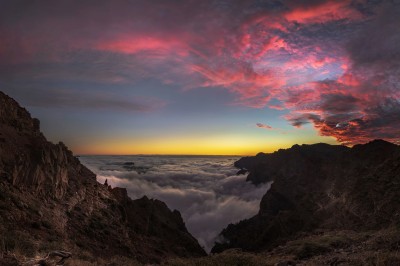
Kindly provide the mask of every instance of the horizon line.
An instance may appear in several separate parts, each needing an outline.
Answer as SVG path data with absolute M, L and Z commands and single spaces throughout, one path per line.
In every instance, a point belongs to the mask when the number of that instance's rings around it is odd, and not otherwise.
M 229 156 L 233 157 L 246 156 L 255 156 L 253 155 L 248 155 L 244 154 L 240 155 L 241 154 L 231 155 L 233 154 L 222 155 L 216 154 L 218 155 L 206 154 L 76 154 L 74 155 L 75 157 L 80 156 L 218 156 L 223 157 L 223 156 L 227 157 Z

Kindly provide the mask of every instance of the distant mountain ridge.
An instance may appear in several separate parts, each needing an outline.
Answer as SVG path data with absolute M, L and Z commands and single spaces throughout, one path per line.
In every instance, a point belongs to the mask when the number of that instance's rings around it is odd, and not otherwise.
M 55 144 L 48 142 L 41 132 L 39 120 L 31 118 L 30 114 L 13 99 L 0 91 L 0 265 L 13 265 L 13 260 L 7 262 L 2 255 L 10 253 L 28 257 L 46 253 L 54 249 L 70 250 L 76 257 L 84 255 L 93 259 L 99 258 L 106 261 L 115 256 L 130 258 L 145 263 L 157 263 L 172 257 L 195 257 L 207 255 L 196 240 L 187 230 L 179 212 L 170 210 L 163 202 L 145 197 L 132 201 L 127 195 L 126 189 L 114 188 L 96 182 L 96 175 L 84 166 L 79 161 L 63 143 Z
M 356 145 L 350 148 L 344 146 L 323 144 L 303 145 L 295 145 L 289 149 L 280 150 L 270 154 L 261 153 L 252 157 L 245 157 L 235 162 L 236 167 L 249 170 L 248 181 L 257 184 L 273 181 L 271 188 L 261 200 L 259 213 L 251 218 L 229 226 L 220 233 L 224 241 L 215 245 L 212 252 L 219 252 L 231 248 L 239 248 L 249 251 L 258 251 L 267 250 L 282 244 L 297 237 L 305 232 L 314 232 L 318 230 L 352 230 L 359 231 L 378 230 L 400 225 L 400 146 L 381 140 L 375 140 L 363 145 Z

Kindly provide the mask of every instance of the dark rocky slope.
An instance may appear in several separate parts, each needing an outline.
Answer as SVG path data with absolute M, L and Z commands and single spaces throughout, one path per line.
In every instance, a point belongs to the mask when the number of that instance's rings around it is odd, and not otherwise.
M 212 252 L 218 252 L 231 248 L 239 248 L 249 251 L 266 251 L 283 244 L 290 240 L 301 239 L 306 233 L 325 232 L 333 232 L 339 230 L 351 230 L 355 232 L 376 232 L 383 229 L 400 227 L 400 147 L 382 140 L 376 140 L 369 143 L 348 148 L 343 146 L 333 146 L 325 144 L 305 145 L 294 145 L 291 149 L 280 150 L 271 154 L 259 154 L 253 157 L 242 158 L 234 165 L 250 170 L 248 180 L 256 184 L 273 181 L 271 188 L 262 199 L 259 212 L 256 216 L 233 225 L 229 225 L 221 234 L 226 241 L 215 245 Z
M 1 255 L 12 253 L 30 257 L 56 249 L 67 249 L 76 255 L 94 258 L 101 258 L 105 261 L 114 256 L 122 256 L 132 258 L 142 262 L 158 262 L 171 257 L 185 257 L 202 256 L 206 254 L 196 240 L 188 232 L 178 211 L 170 211 L 164 203 L 157 200 L 152 200 L 145 197 L 137 200 L 130 200 L 125 189 L 109 187 L 98 183 L 94 174 L 79 162 L 62 142 L 56 145 L 47 141 L 40 131 L 38 119 L 32 119 L 29 113 L 8 96 L 0 92 L 0 265 L 6 264 Z

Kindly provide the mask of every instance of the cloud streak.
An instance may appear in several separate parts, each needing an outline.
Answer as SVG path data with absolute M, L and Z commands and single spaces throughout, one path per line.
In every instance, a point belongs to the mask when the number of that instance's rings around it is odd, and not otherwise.
M 13 92 L 16 98 L 21 98 L 23 103 L 30 106 L 40 107 L 44 108 L 48 107 L 61 108 L 72 108 L 102 110 L 111 110 L 125 112 L 152 112 L 165 106 L 166 102 L 156 99 L 140 97 L 124 98 L 113 93 L 109 93 L 99 92 L 96 94 L 89 93 L 72 89 L 65 89 L 61 88 L 56 90 L 52 89 L 32 89 L 31 87 L 27 87 L 23 90 L 19 90 L 18 93 Z M 31 95 L 28 99 L 23 97 L 27 94 Z M 7 92 L 9 89 L 3 90 Z
M 269 130 L 273 129 L 273 127 L 266 124 L 261 123 L 257 123 L 256 126 L 259 128 L 261 128 Z

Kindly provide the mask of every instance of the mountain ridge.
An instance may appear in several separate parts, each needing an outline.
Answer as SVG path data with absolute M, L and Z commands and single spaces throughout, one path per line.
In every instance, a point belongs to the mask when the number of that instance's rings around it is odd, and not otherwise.
M 271 188 L 261 200 L 259 213 L 251 218 L 229 226 L 222 231 L 221 236 L 226 240 L 214 246 L 212 252 L 219 252 L 231 248 L 240 248 L 246 251 L 261 251 L 273 248 L 295 238 L 301 233 L 313 232 L 317 230 L 351 230 L 360 231 L 377 230 L 400 225 L 400 215 L 398 211 L 400 204 L 396 198 L 400 198 L 400 146 L 381 140 L 375 140 L 365 144 L 355 146 L 351 148 L 339 145 L 318 144 L 306 145 L 295 145 L 288 149 L 282 150 L 269 154 L 260 153 L 252 157 L 244 157 L 236 162 L 235 166 L 250 171 L 247 180 L 257 185 L 263 183 L 273 181 Z
M 135 200 L 129 199 L 126 189 L 116 188 L 100 184 L 96 180 L 96 175 L 83 165 L 62 142 L 55 144 L 48 142 L 41 132 L 39 120 L 31 118 L 29 112 L 4 93 L 0 92 L 0 233 L 1 237 L 0 254 L 14 253 L 23 256 L 33 256 L 51 251 L 49 247 L 68 250 L 77 256 L 85 254 L 95 260 L 99 258 L 104 262 L 116 255 L 144 263 L 157 263 L 172 257 L 195 257 L 207 255 L 194 237 L 188 232 L 179 212 L 170 210 L 163 202 L 145 197 Z M 2 259 L 0 255 L 0 265 L 7 265 Z

